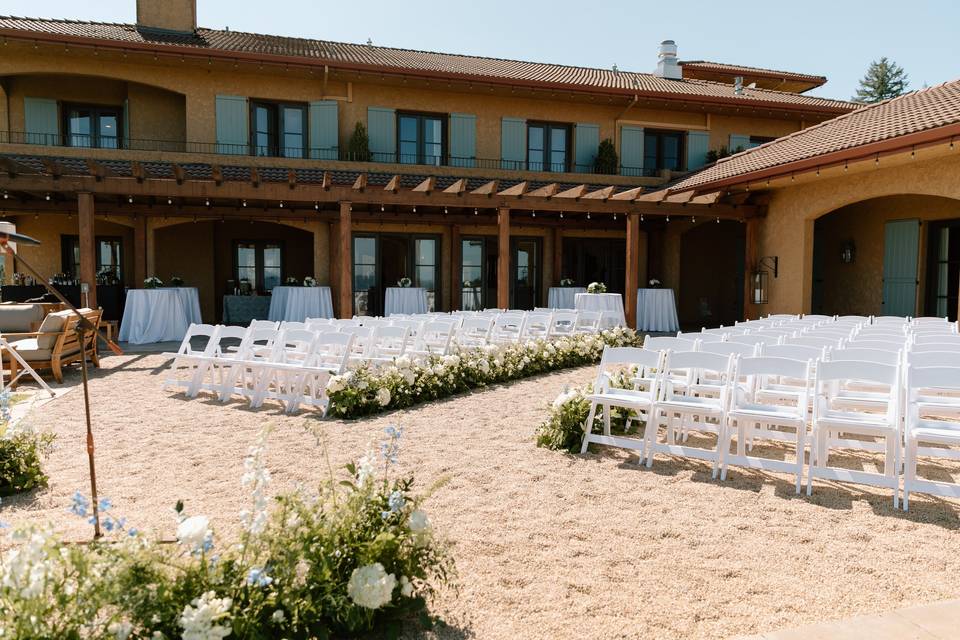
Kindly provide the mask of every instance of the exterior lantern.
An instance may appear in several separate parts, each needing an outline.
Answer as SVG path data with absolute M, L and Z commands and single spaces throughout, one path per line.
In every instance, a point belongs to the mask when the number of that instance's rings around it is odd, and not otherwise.
M 769 272 L 760 268 L 752 274 L 752 300 L 753 304 L 767 304 L 769 300 Z
M 856 253 L 856 248 L 853 240 L 848 240 L 843 245 L 841 249 L 841 261 L 845 264 L 851 264 L 855 261 Z

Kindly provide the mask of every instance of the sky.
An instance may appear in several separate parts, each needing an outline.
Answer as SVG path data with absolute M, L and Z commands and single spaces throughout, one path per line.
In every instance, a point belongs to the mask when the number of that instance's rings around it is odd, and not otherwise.
M 267 3 L 235 0 L 198 0 L 198 24 L 205 27 L 351 42 L 366 42 L 368 38 L 378 45 L 565 64 L 648 72 L 655 67 L 658 42 L 665 39 L 676 40 L 681 60 L 700 59 L 825 75 L 829 83 L 809 94 L 850 99 L 870 62 L 885 55 L 905 68 L 913 90 L 960 77 L 960 40 L 956 36 L 956 25 L 960 23 L 960 3 L 955 0 L 870 1 L 848 0 L 785 2 L 774 0 L 665 0 L 657 3 L 646 0 L 484 0 L 480 3 L 457 0 L 341 0 L 271 0 Z M 81 19 L 95 21 L 134 22 L 136 0 L 100 0 L 88 3 L 64 0 L 0 0 L 0 15 Z

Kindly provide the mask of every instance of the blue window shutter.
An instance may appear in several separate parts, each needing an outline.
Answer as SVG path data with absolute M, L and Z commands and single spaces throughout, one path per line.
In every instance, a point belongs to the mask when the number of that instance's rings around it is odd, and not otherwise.
M 27 144 L 54 145 L 60 145 L 58 109 L 56 100 L 49 99 L 24 97 L 24 112 L 26 139 Z
M 526 160 L 527 130 L 525 119 L 503 117 L 501 127 L 501 168 L 508 170 L 521 170 L 525 169 Z
M 594 169 L 594 165 L 599 145 L 599 125 L 591 123 L 576 123 L 575 128 L 575 164 L 574 171 L 580 173 L 593 173 Z
M 620 130 L 620 155 L 621 175 L 630 176 L 643 176 L 644 145 L 644 128 L 635 126 L 623 125 Z
M 705 165 L 707 161 L 707 154 L 709 150 L 709 132 L 705 131 L 687 131 L 687 170 L 694 170 L 698 169 Z
M 732 153 L 736 153 L 739 151 L 746 150 L 758 145 L 752 144 L 748 135 L 734 134 L 730 134 L 728 150 Z
M 450 120 L 449 165 L 456 167 L 476 167 L 476 116 L 471 114 L 451 113 Z
M 916 311 L 916 303 L 919 245 L 920 221 L 915 219 L 889 221 L 885 223 L 882 294 L 883 294 L 881 313 L 885 315 L 912 316 Z
M 216 131 L 217 153 L 237 155 L 243 155 L 249 153 L 249 113 L 246 98 L 241 96 L 216 95 Z
M 339 141 L 338 102 L 332 101 L 317 101 L 309 103 L 309 142 L 310 152 L 309 157 L 314 159 L 337 160 L 339 156 Z
M 396 162 L 396 115 L 394 109 L 375 107 L 368 107 L 368 131 L 370 151 L 372 155 L 371 159 L 376 162 Z

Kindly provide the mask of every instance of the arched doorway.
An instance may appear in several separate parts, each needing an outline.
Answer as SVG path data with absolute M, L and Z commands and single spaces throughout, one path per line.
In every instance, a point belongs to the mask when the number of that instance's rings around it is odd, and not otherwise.
M 811 295 L 812 313 L 847 315 L 939 315 L 956 319 L 960 284 L 960 200 L 937 196 L 904 194 L 869 199 L 841 207 L 818 218 L 814 225 L 813 272 Z
M 702 223 L 683 233 L 681 240 L 678 315 L 682 327 L 696 329 L 703 327 L 728 326 L 743 318 L 745 228 L 740 222 L 722 221 L 720 223 L 708 222 Z

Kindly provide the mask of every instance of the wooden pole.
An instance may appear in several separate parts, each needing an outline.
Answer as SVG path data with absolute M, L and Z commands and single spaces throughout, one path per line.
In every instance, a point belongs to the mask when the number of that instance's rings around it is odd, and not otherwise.
M 555 285 L 559 285 L 560 280 L 565 277 L 562 272 L 563 258 L 563 243 L 562 228 L 558 226 L 553 228 L 553 269 L 552 280 Z
M 450 299 L 448 307 L 450 311 L 455 311 L 460 310 L 461 306 L 462 264 L 462 244 L 459 226 L 455 224 L 450 225 L 450 240 L 451 244 L 450 259 Z
M 501 309 L 508 309 L 510 305 L 510 282 L 511 278 L 510 267 L 510 209 L 502 206 L 498 211 L 498 252 L 497 285 L 497 306 Z
M 134 287 L 142 287 L 143 283 L 147 276 L 147 249 L 146 226 L 146 217 L 142 215 L 138 215 L 135 219 L 134 224 Z
M 639 237 L 640 233 L 639 224 L 639 215 L 631 212 L 627 217 L 626 242 L 626 264 L 624 301 L 625 307 L 625 315 L 628 327 L 636 328 L 637 320 L 636 316 L 637 296 L 639 284 Z
M 744 263 L 745 267 L 743 316 L 744 320 L 759 317 L 758 307 L 753 302 L 754 287 L 753 282 L 753 275 L 759 264 L 759 226 L 762 218 L 748 218 L 745 222 L 746 227 L 745 234 L 745 250 Z
M 353 316 L 352 251 L 351 247 L 352 235 L 352 207 L 350 202 L 341 201 L 340 204 L 339 225 L 339 317 L 347 320 Z
M 88 192 L 80 192 L 78 196 L 78 216 L 80 259 L 80 281 L 88 286 L 89 291 L 86 301 L 86 305 L 93 309 L 97 308 L 96 286 L 97 282 L 96 273 L 95 211 L 93 194 Z

